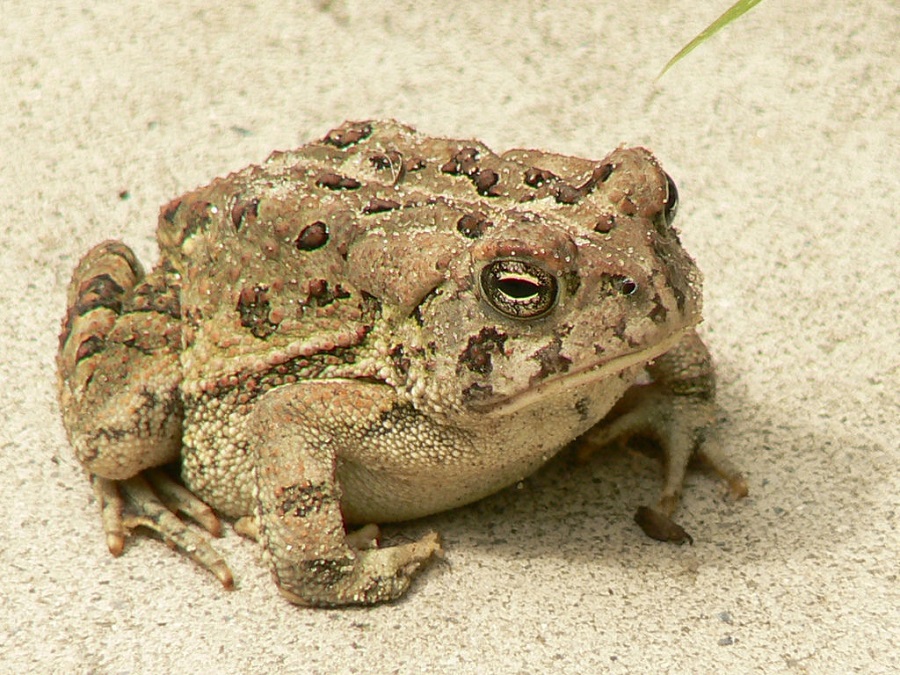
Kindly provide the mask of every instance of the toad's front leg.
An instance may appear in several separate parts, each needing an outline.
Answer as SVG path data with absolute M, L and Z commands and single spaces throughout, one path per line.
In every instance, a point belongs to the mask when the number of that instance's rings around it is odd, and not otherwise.
M 583 460 L 596 448 L 616 440 L 624 444 L 633 436 L 649 436 L 659 444 L 665 457 L 664 485 L 655 507 L 641 507 L 634 518 L 647 535 L 655 539 L 680 543 L 692 540 L 689 534 L 670 518 L 678 506 L 688 465 L 693 458 L 701 460 L 727 481 L 732 497 L 739 498 L 746 496 L 749 489 L 739 469 L 723 452 L 718 434 L 720 411 L 715 401 L 715 375 L 711 356 L 696 331 L 690 330 L 674 348 L 657 358 L 647 369 L 654 383 L 633 387 L 617 405 L 608 418 L 584 435 L 580 441 L 579 455 Z
M 341 488 L 336 479 L 337 458 L 348 448 L 365 443 L 366 432 L 379 427 L 381 417 L 396 403 L 393 392 L 387 386 L 344 380 L 329 380 L 287 386 L 270 391 L 257 401 L 249 423 L 256 478 L 259 538 L 280 592 L 293 603 L 316 606 L 369 605 L 398 598 L 407 588 L 415 572 L 441 550 L 438 534 L 431 532 L 417 541 L 389 548 L 357 548 L 347 536 L 341 508 Z

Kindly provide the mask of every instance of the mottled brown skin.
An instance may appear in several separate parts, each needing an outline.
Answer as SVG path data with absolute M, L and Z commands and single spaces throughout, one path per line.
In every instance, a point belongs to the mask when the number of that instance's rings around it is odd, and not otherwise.
M 61 409 L 75 453 L 90 475 L 101 506 L 110 551 L 119 554 L 131 529 L 147 526 L 231 585 L 231 571 L 205 539 L 173 514 L 179 510 L 218 535 L 218 511 L 260 541 L 281 594 L 300 605 L 375 604 L 401 595 L 418 569 L 441 550 L 436 533 L 400 546 L 378 548 L 375 523 L 411 519 L 471 502 L 523 478 L 578 436 L 584 448 L 637 434 L 655 436 L 666 455 L 666 479 L 660 502 L 640 519 L 649 535 L 678 541 L 688 535 L 671 521 L 688 461 L 699 455 L 726 477 L 737 496 L 747 491 L 739 472 L 722 456 L 715 438 L 714 374 L 708 353 L 693 329 L 700 320 L 700 276 L 672 226 L 676 202 L 674 185 L 647 150 L 619 148 L 599 162 L 529 150 L 514 150 L 499 156 L 477 142 L 427 137 L 393 121 L 348 123 L 314 143 L 222 178 L 162 207 L 158 231 L 161 261 L 147 274 L 126 245 L 108 241 L 89 252 L 74 271 L 58 356 Z M 180 460 L 184 489 L 156 467 Z M 349 523 L 367 526 L 348 534 Z

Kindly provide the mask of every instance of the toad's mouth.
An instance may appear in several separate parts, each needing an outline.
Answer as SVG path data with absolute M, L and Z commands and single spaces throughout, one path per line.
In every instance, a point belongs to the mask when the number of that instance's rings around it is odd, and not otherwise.
M 614 376 L 623 371 L 634 366 L 645 364 L 670 350 L 682 339 L 685 330 L 677 332 L 660 342 L 642 350 L 631 352 L 601 363 L 571 371 L 559 377 L 545 381 L 525 391 L 510 396 L 478 401 L 469 404 L 469 408 L 477 413 L 501 416 L 515 413 L 534 404 L 538 404 L 554 397 L 565 391 L 574 391 Z

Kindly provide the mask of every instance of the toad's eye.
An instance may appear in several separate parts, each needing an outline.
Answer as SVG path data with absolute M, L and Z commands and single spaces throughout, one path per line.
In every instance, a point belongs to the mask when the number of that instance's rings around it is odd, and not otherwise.
M 558 284 L 555 277 L 537 265 L 518 260 L 503 259 L 494 261 L 483 268 L 480 275 L 480 285 L 483 296 L 494 309 L 507 316 L 520 319 L 533 319 L 543 316 L 553 308 L 558 298 Z
M 665 174 L 667 186 L 667 198 L 664 210 L 666 224 L 671 226 L 676 216 L 678 204 L 678 192 L 674 181 L 667 173 Z

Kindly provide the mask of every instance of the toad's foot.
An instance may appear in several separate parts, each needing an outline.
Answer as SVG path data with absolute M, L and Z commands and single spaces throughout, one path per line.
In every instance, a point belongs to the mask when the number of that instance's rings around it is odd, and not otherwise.
M 126 538 L 138 527 L 144 527 L 156 533 L 168 545 L 179 550 L 216 576 L 227 590 L 234 587 L 233 575 L 224 560 L 206 539 L 186 526 L 174 513 L 180 512 L 194 520 L 215 537 L 221 536 L 221 524 L 211 508 L 161 470 L 152 469 L 126 480 L 116 481 L 92 475 L 92 484 L 101 509 L 102 520 L 109 550 L 115 556 L 121 555 Z
M 654 386 L 649 386 L 641 395 L 642 399 L 637 407 L 590 431 L 579 440 L 578 459 L 584 461 L 596 450 L 612 442 L 625 446 L 632 437 L 638 436 L 652 438 L 663 450 L 665 462 L 664 484 L 655 507 L 640 506 L 634 519 L 647 535 L 657 540 L 677 543 L 692 542 L 690 535 L 671 518 L 679 502 L 688 465 L 693 458 L 698 458 L 728 482 L 730 495 L 734 498 L 745 497 L 748 492 L 747 484 L 737 467 L 724 455 L 716 429 L 718 410 L 714 402 L 692 397 L 674 397 Z
M 609 420 L 588 431 L 581 439 L 582 445 L 579 456 L 583 459 L 591 454 L 591 447 L 600 447 L 615 440 L 624 445 L 634 436 L 651 437 L 662 448 L 665 458 L 665 471 L 663 488 L 655 508 L 641 507 L 634 518 L 647 535 L 657 540 L 681 543 L 693 541 L 687 532 L 671 519 L 679 501 L 688 464 L 695 457 L 703 461 L 727 481 L 732 496 L 739 499 L 748 493 L 747 484 L 737 467 L 724 456 L 717 431 L 722 413 L 715 402 L 715 373 L 709 352 L 695 331 L 688 331 L 677 345 L 648 365 L 647 372 L 653 383 L 633 387 L 612 411 Z
M 313 563 L 320 573 L 312 581 L 321 581 L 327 586 L 320 595 L 316 594 L 308 576 L 302 579 L 302 594 L 292 592 L 290 575 L 283 575 L 279 585 L 279 592 L 291 602 L 304 605 L 321 606 L 333 606 L 353 604 L 368 605 L 397 599 L 406 591 L 417 572 L 434 557 L 441 557 L 443 553 L 439 535 L 435 532 L 429 532 L 418 540 L 410 543 L 382 548 L 369 548 L 357 551 L 345 558 L 334 560 L 320 560 Z

